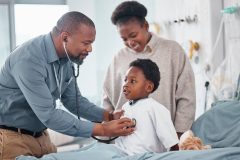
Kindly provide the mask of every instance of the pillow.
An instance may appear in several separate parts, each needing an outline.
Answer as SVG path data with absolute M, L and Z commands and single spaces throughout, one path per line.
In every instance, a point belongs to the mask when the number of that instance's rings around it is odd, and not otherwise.
M 193 124 L 191 129 L 196 136 L 202 139 L 203 143 L 212 146 L 212 148 L 236 147 L 240 147 L 240 137 L 239 139 L 240 131 L 240 101 L 234 100 L 230 101 L 219 101 L 212 105 L 212 108 L 206 112 L 196 120 Z

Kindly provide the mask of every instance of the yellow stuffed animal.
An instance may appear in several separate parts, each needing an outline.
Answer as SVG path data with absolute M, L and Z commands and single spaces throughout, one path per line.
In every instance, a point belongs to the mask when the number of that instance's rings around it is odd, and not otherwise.
M 202 141 L 199 137 L 195 137 L 192 131 L 190 130 L 186 131 L 180 138 L 179 145 L 179 150 L 198 150 L 211 149 L 211 146 L 209 145 L 204 145 Z

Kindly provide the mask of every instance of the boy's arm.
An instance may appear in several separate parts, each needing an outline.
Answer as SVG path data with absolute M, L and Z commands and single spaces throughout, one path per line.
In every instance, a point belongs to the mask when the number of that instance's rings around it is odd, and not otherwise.
M 179 145 L 177 144 L 173 146 L 170 148 L 170 151 L 178 151 L 179 149 Z

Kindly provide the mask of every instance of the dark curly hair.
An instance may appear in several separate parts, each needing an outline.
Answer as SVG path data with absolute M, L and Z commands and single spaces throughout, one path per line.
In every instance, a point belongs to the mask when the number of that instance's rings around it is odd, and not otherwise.
M 136 67 L 140 68 L 143 72 L 144 75 L 146 79 L 152 82 L 153 82 L 154 86 L 153 91 L 152 89 L 152 93 L 158 88 L 160 80 L 160 72 L 158 67 L 157 64 L 149 59 L 138 59 L 133 61 L 132 61 L 129 66 L 130 67 Z
M 146 20 L 145 19 L 145 18 L 147 14 L 147 10 L 145 6 L 136 1 L 125 1 L 117 6 L 115 10 L 113 12 L 111 18 L 111 20 L 114 25 L 128 22 L 129 20 L 136 19 L 142 26 Z

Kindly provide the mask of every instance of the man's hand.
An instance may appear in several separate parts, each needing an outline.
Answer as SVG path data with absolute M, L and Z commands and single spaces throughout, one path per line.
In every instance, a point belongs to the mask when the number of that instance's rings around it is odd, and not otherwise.
M 135 128 L 131 127 L 134 126 L 134 122 L 130 119 L 128 118 L 120 118 L 122 119 L 114 120 L 100 124 L 96 123 L 95 127 L 94 127 L 92 135 L 95 136 L 106 136 L 110 137 L 121 136 L 126 136 L 132 134 L 135 129 Z

